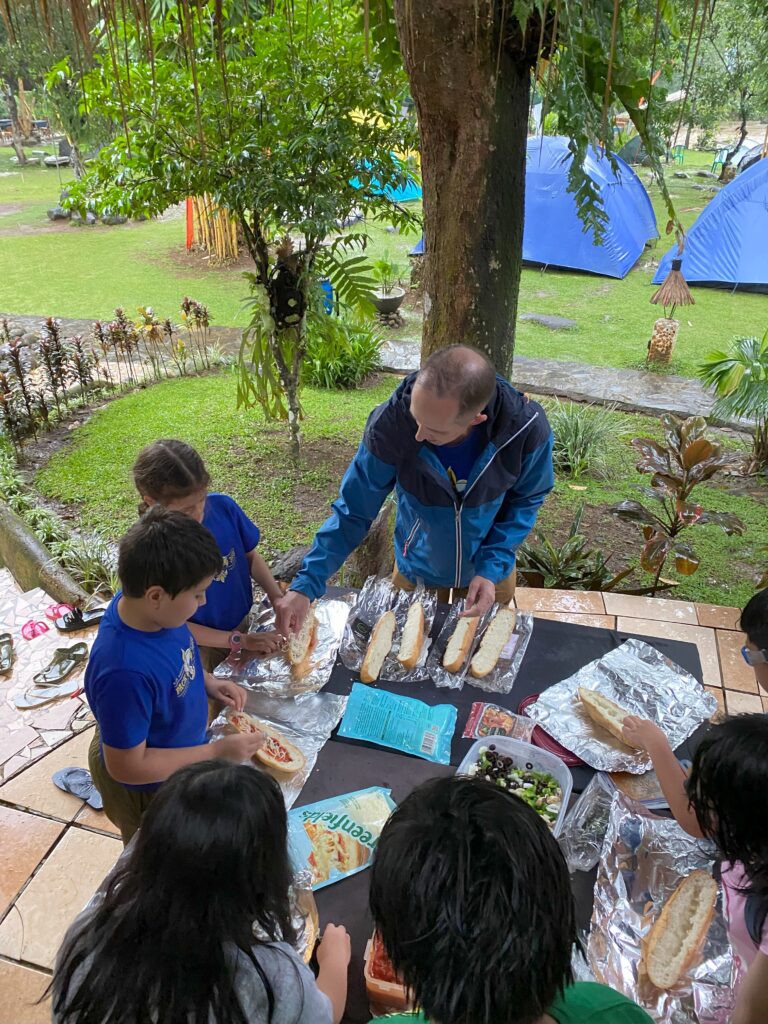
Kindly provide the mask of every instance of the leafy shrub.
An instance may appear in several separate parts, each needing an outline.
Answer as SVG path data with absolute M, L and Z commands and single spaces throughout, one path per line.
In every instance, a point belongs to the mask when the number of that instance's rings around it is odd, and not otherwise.
M 320 314 L 312 317 L 309 324 L 307 348 L 302 372 L 303 382 L 312 386 L 331 389 L 354 389 L 381 366 L 379 351 L 381 336 L 374 323 Z
M 556 471 L 576 477 L 591 471 L 599 474 L 604 472 L 607 446 L 616 428 L 610 414 L 611 410 L 589 405 L 581 405 L 571 402 L 564 403 L 557 401 L 547 409 L 547 413 L 554 435 L 553 461 Z
M 90 593 L 111 596 L 119 590 L 119 579 L 117 575 L 117 554 L 115 546 L 99 530 L 91 534 L 74 536 L 52 547 L 52 551 L 58 561 L 81 587 Z

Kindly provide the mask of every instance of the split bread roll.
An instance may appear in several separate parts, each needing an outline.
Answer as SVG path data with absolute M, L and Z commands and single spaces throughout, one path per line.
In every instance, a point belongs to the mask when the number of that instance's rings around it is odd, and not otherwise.
M 482 678 L 488 675 L 495 667 L 505 647 L 509 641 L 514 631 L 516 623 L 516 611 L 505 607 L 499 610 L 493 620 L 486 629 L 479 647 L 470 664 L 470 672 L 476 678 Z
M 590 718 L 614 737 L 625 745 L 629 746 L 623 734 L 623 721 L 631 713 L 598 691 L 578 687 L 578 696 Z
M 291 637 L 288 646 L 288 654 L 289 660 L 293 666 L 301 665 L 306 659 L 314 642 L 316 642 L 316 634 L 317 624 L 314 603 L 310 607 L 300 631 Z
M 419 600 L 410 606 L 402 634 L 399 653 L 397 659 L 399 663 L 409 670 L 414 668 L 418 663 L 421 653 L 424 636 L 425 618 L 423 605 Z
M 275 769 L 286 774 L 296 773 L 305 766 L 306 758 L 300 749 L 288 740 L 276 729 L 244 712 L 230 712 L 227 719 L 237 731 L 245 733 L 262 732 L 265 737 L 265 745 L 255 753 L 254 757 L 268 767 Z
M 446 648 L 442 663 L 443 667 L 450 672 L 458 672 L 463 667 L 475 636 L 479 621 L 479 617 L 460 618 Z
M 362 682 L 369 683 L 376 681 L 381 670 L 384 661 L 391 650 L 396 624 L 395 614 L 391 610 L 386 612 L 379 618 L 374 627 L 371 634 L 366 654 L 361 667 L 360 676 Z
M 692 964 L 709 929 L 714 912 L 718 889 L 717 883 L 706 871 L 696 870 L 683 880 L 666 903 L 653 925 L 645 941 L 643 961 L 649 979 L 656 989 L 667 990 L 674 986 Z

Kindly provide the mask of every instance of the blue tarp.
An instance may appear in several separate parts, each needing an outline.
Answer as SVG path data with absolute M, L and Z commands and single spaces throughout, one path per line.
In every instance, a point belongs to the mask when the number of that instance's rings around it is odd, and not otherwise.
M 372 179 L 370 187 L 372 192 L 377 195 L 384 194 L 389 200 L 400 203 L 413 201 L 421 199 L 422 195 L 422 188 L 414 178 L 408 176 L 407 181 L 401 186 L 394 188 L 387 186 L 383 188 L 376 178 Z M 360 188 L 363 186 L 358 178 L 354 178 L 349 182 L 353 187 Z M 366 167 L 370 165 L 366 161 Z
M 525 191 L 525 215 L 523 258 L 528 263 L 585 271 L 622 279 L 637 261 L 647 241 L 658 236 L 654 212 L 649 196 L 637 175 L 621 158 L 616 157 L 617 171 L 613 170 L 608 159 L 590 146 L 585 162 L 586 170 L 598 186 L 607 218 L 602 241 L 596 246 L 591 230 L 586 230 L 577 213 L 574 195 L 567 191 L 568 171 L 572 158 L 566 137 L 538 136 L 528 139 Z M 415 255 L 423 252 L 423 239 L 410 253 Z
M 768 159 L 761 160 L 738 175 L 716 195 L 702 211 L 687 235 L 681 269 L 688 283 L 768 291 Z M 662 258 L 653 283 L 660 283 L 666 278 L 677 249 L 676 245 Z

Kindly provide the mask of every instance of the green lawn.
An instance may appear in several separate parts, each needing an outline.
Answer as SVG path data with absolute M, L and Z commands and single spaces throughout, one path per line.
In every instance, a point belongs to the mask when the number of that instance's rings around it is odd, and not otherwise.
M 200 450 L 213 477 L 213 486 L 233 495 L 262 528 L 266 552 L 271 553 L 308 540 L 324 519 L 343 473 L 359 441 L 369 410 L 389 395 L 396 379 L 384 377 L 372 387 L 351 393 L 307 389 L 304 394 L 306 451 L 303 464 L 295 470 L 288 459 L 285 426 L 265 423 L 258 415 L 236 411 L 233 375 L 227 373 L 166 382 L 108 404 L 72 433 L 72 445 L 55 456 L 34 482 L 44 494 L 76 507 L 78 519 L 85 527 L 99 526 L 114 538 L 135 520 L 137 498 L 131 484 L 130 469 L 139 447 L 159 437 L 182 437 Z M 627 442 L 639 435 L 661 437 L 656 420 L 613 412 L 615 427 L 607 454 L 607 472 L 603 478 L 559 479 L 540 516 L 540 526 L 562 541 L 578 506 L 586 504 L 584 527 L 591 544 L 607 552 L 616 551 L 615 567 L 637 559 L 642 542 L 638 528 L 615 521 L 605 510 L 608 504 L 636 495 L 634 485 L 648 481 L 634 470 L 635 457 Z M 730 492 L 744 483 L 727 479 L 699 488 L 698 499 L 705 507 L 738 514 L 748 527 L 744 537 L 728 538 L 715 527 L 692 528 L 688 535 L 703 559 L 698 575 L 682 580 L 675 597 L 742 606 L 754 590 L 762 560 L 758 548 L 768 534 L 767 488 L 757 482 L 749 487 L 754 497 Z

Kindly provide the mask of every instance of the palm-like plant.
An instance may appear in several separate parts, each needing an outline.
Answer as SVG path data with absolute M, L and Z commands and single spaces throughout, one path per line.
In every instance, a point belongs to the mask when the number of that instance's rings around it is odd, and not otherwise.
M 750 471 L 755 472 L 768 467 L 768 330 L 761 340 L 754 337 L 737 337 L 728 350 L 714 352 L 708 355 L 697 373 L 703 381 L 714 389 L 717 399 L 713 410 L 716 416 L 737 416 L 754 420 L 755 426 Z

